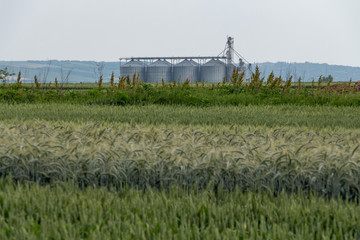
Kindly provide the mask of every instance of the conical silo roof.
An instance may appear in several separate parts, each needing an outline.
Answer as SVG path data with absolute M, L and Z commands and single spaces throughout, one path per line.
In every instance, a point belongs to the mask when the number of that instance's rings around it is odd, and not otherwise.
M 224 63 L 222 61 L 213 59 L 209 61 L 202 66 L 209 66 L 209 67 L 211 66 L 215 66 L 224 65 Z
M 169 61 L 162 60 L 158 60 L 153 63 L 148 66 L 152 66 L 160 67 L 164 66 L 162 67 L 167 67 L 171 66 L 171 63 L 167 62 Z
M 175 65 L 175 66 L 188 67 L 193 67 L 198 65 L 195 61 L 191 60 L 188 60 L 186 59 L 181 62 Z
M 124 77 L 128 76 L 130 77 L 134 75 L 135 74 L 139 74 L 140 79 L 143 81 L 147 80 L 146 79 L 145 72 L 146 65 L 145 62 L 137 61 L 132 60 L 120 66 L 120 76 Z
M 142 67 L 146 64 L 143 62 L 133 60 L 130 61 L 124 64 L 124 66 L 138 67 Z

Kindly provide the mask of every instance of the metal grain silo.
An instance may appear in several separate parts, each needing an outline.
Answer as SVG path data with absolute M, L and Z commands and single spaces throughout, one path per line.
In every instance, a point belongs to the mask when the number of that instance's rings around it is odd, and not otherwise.
M 244 73 L 243 81 L 245 82 L 246 80 L 246 74 L 247 68 L 246 70 L 245 62 L 241 59 L 239 59 L 239 73 L 245 72 Z
M 146 80 L 145 75 L 145 71 L 146 65 L 144 62 L 136 61 L 132 60 L 123 65 L 120 66 L 120 76 L 124 77 L 129 76 L 131 80 L 134 74 L 139 74 L 140 80 L 144 81 Z
M 173 79 L 174 79 L 179 82 L 183 82 L 187 80 L 185 79 L 189 79 L 191 83 L 192 82 L 193 82 L 199 78 L 199 66 L 195 61 L 191 60 L 185 60 L 175 65 L 173 69 Z
M 227 75 L 226 79 L 227 77 L 227 81 L 230 81 L 232 77 L 233 71 L 235 68 L 236 70 L 236 66 L 233 64 L 227 64 L 226 67 Z
M 149 65 L 147 69 L 147 82 L 161 82 L 163 78 L 165 82 L 169 82 L 172 81 L 172 68 L 171 63 L 170 63 L 167 61 L 159 60 Z
M 224 77 L 226 77 L 226 67 L 224 63 L 222 61 L 213 59 L 201 66 L 201 82 L 204 78 L 205 82 L 222 82 Z

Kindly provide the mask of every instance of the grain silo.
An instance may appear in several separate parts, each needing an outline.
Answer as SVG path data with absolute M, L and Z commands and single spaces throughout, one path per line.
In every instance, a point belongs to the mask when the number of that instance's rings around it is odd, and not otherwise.
M 246 76 L 247 76 L 246 72 L 247 70 L 245 64 L 245 63 L 240 57 L 239 62 L 239 73 L 245 72 L 244 73 L 243 81 L 245 82 L 246 80 Z
M 236 66 L 235 65 L 231 63 L 232 64 L 228 64 L 227 63 L 226 68 L 227 81 L 230 81 L 232 77 L 234 69 L 236 69 Z
M 147 82 L 153 83 L 156 82 L 161 82 L 163 78 L 164 82 L 168 82 L 172 81 L 172 64 L 167 61 L 163 60 L 159 60 L 149 65 L 147 69 Z
M 120 66 L 120 76 L 123 77 L 129 76 L 131 79 L 134 74 L 139 74 L 139 77 L 141 81 L 145 81 L 146 79 L 145 73 L 146 65 L 144 62 L 132 60 Z
M 187 80 L 185 79 L 189 79 L 191 83 L 192 82 L 199 80 L 199 64 L 192 60 L 188 60 L 186 59 L 181 62 L 175 65 L 173 69 L 173 79 L 179 82 L 183 82 Z
M 222 82 L 224 77 L 226 77 L 226 67 L 225 63 L 219 60 L 218 60 L 213 59 L 201 66 L 201 81 L 203 80 L 206 82 L 213 82 L 211 83 L 218 82 Z

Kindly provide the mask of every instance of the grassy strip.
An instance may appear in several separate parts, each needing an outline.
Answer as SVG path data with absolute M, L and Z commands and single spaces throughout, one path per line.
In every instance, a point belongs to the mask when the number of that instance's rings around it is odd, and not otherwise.
M 89 188 L 83 191 L 69 183 L 58 185 L 52 188 L 36 185 L 15 185 L 11 181 L 2 179 L 0 183 L 0 239 L 7 239 L 155 239 L 311 239 L 357 239 L 360 235 L 360 209 L 359 205 L 332 200 L 328 201 L 314 196 L 307 198 L 282 194 L 276 198 L 264 194 L 244 193 L 238 191 L 228 194 L 209 192 L 198 193 L 195 189 L 189 192 L 178 188 L 172 188 L 169 192 L 150 190 L 144 192 L 126 189 L 122 189 L 116 193 L 102 189 L 93 189 Z
M 191 87 L 187 86 L 157 87 L 155 85 L 142 83 L 137 87 L 131 85 L 127 88 L 119 90 L 117 88 L 82 90 L 62 90 L 36 89 L 17 85 L 0 89 L 0 101 L 7 103 L 28 103 L 51 102 L 58 102 L 89 104 L 116 105 L 139 105 L 150 104 L 200 106 L 227 105 L 275 105 L 282 104 L 305 105 L 312 106 L 319 105 L 342 106 L 360 106 L 360 99 L 359 94 L 349 90 L 343 93 L 331 93 L 325 90 L 301 88 L 302 89 L 288 89 L 286 90 L 279 88 L 272 89 L 267 87 L 262 87 L 258 89 L 243 87 L 235 87 L 231 85 L 226 85 L 214 87 Z
M 252 126 L 282 127 L 289 126 L 299 127 L 336 129 L 337 128 L 360 128 L 360 108 L 354 107 L 340 107 L 318 106 L 314 107 L 304 106 L 283 105 L 279 106 L 215 106 L 203 108 L 197 107 L 175 106 L 161 106 L 157 105 L 141 106 L 127 106 L 123 107 L 115 106 L 79 105 L 50 103 L 52 104 L 0 104 L 0 121 L 7 122 L 12 122 L 15 120 L 22 120 L 41 119 L 49 121 L 56 121 L 79 122 L 84 123 L 88 122 L 113 123 L 135 123 L 157 125 L 165 124 L 196 125 L 230 125 L 235 124 L 239 125 Z

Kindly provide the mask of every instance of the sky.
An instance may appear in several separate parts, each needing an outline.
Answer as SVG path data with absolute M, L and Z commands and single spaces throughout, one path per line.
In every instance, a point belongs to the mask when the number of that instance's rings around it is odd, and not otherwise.
M 0 60 L 76 60 L 117 61 L 121 57 L 172 56 L 202 56 L 217 55 L 224 49 L 227 35 L 235 38 L 235 48 L 248 62 L 308 62 L 355 66 L 360 67 L 360 0 L 354 0 L 0 0 Z

